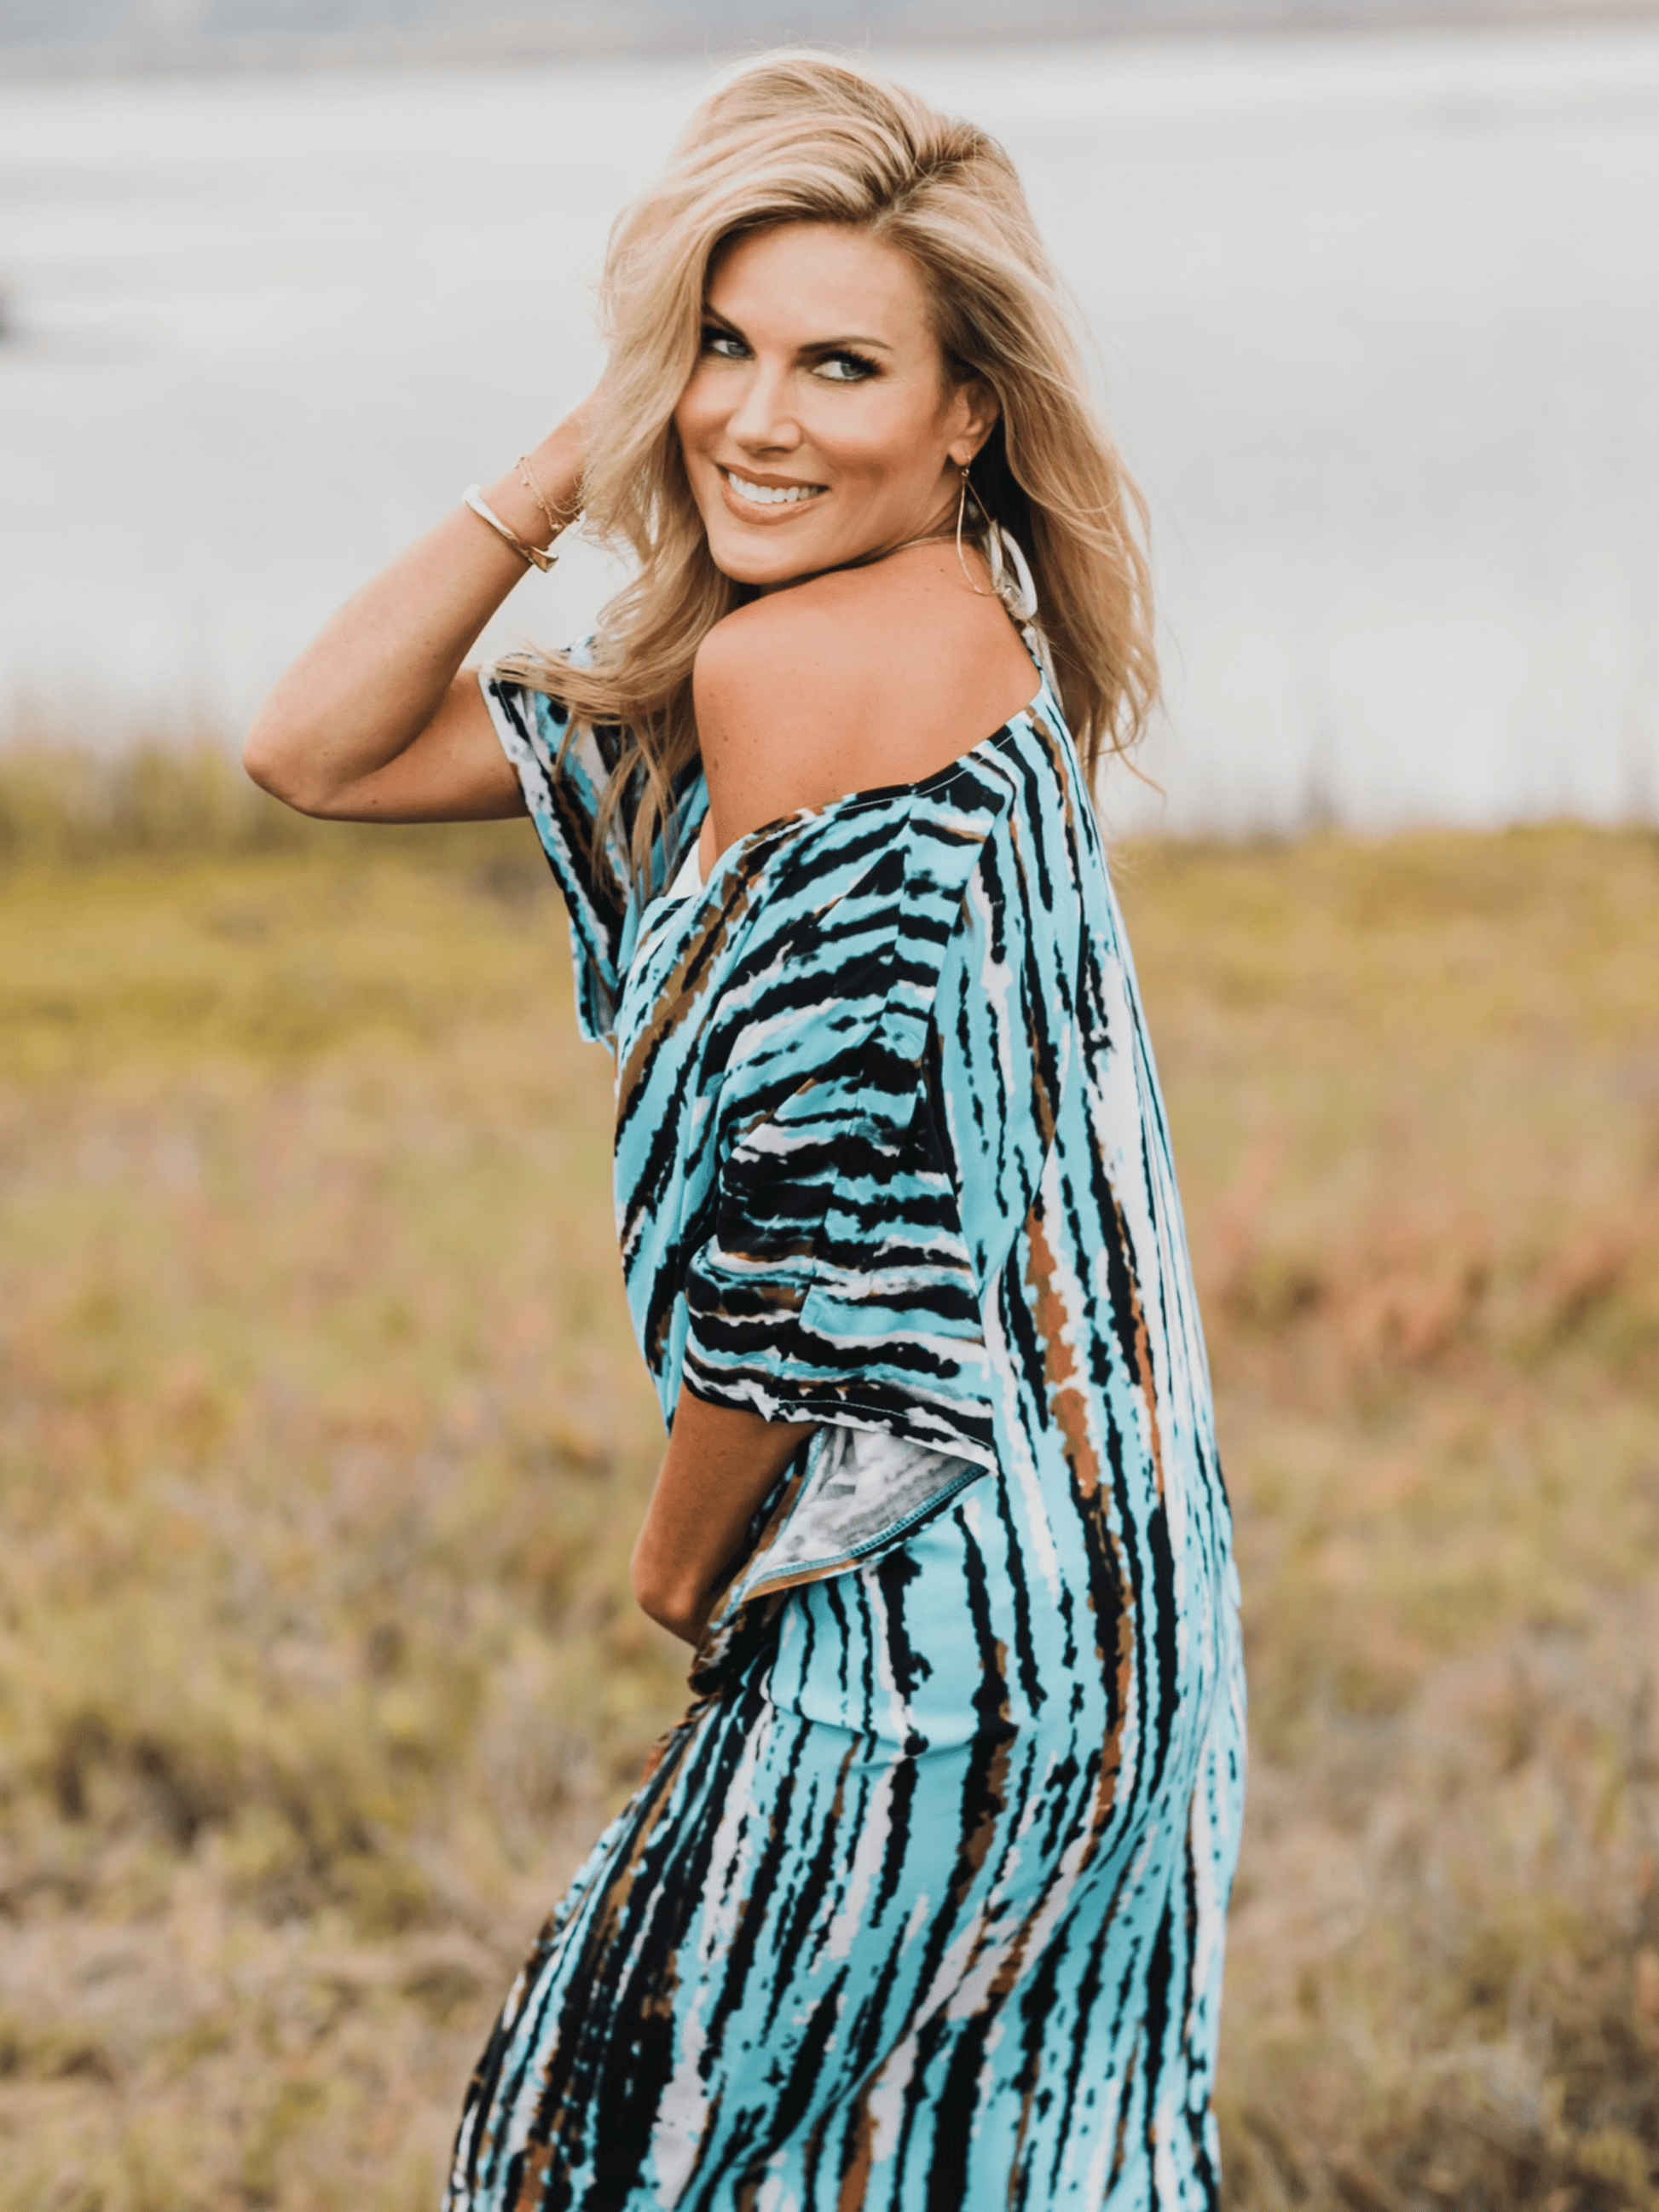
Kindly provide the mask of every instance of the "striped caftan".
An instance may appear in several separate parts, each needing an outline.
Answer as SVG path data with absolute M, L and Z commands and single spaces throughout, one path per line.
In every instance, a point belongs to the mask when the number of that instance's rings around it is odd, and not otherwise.
M 634 1324 L 667 1417 L 681 1392 L 818 1427 L 757 1521 L 753 1548 L 693 1662 L 694 1704 L 557 1908 L 511 1991 L 467 2097 L 447 2199 L 450 2212 L 940 2212 L 1214 2205 L 1218 2191 L 1212 2090 L 1224 1912 L 1240 1827 L 1243 1736 L 1236 1583 L 1202 1350 L 1163 1112 L 1102 842 L 1053 690 L 941 772 L 787 817 L 739 841 L 700 885 L 690 850 L 708 803 L 700 774 L 684 779 L 654 896 L 629 889 L 623 817 L 598 864 L 589 837 L 615 735 L 566 725 L 549 699 L 488 675 L 485 696 L 568 907 L 583 1031 L 612 1045 L 617 1064 L 616 1211 Z

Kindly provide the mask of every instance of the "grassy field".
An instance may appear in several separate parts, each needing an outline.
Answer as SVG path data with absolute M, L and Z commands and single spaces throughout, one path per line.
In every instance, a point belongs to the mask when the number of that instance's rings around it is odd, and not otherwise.
M 199 763 L 133 761 L 117 772 L 0 763 L 0 2207 L 6 2212 L 430 2211 L 465 2071 L 534 1925 L 681 1699 L 677 1650 L 631 1609 L 625 1561 L 659 1439 L 627 1331 L 608 1220 L 608 1066 L 574 1036 L 561 921 L 527 830 L 349 833 L 289 822 Z M 1659 2189 L 1659 841 L 1565 831 L 1126 854 L 1120 872 L 1175 1127 L 1238 1522 L 1254 1690 L 1251 1818 L 1233 1928 L 1221 2099 L 1233 2204 L 1642 2212 Z

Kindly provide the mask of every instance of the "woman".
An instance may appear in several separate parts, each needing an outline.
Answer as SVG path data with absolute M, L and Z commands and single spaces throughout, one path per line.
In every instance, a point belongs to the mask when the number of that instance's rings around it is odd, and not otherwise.
M 1243 1723 L 1229 1524 L 1163 1115 L 1088 789 L 1097 758 L 1134 733 L 1152 688 L 1145 574 L 1125 514 L 1132 495 L 1088 404 L 1054 283 L 1007 159 L 985 135 L 842 63 L 797 54 L 753 65 L 704 105 L 659 185 L 618 225 L 605 274 L 611 366 L 594 398 L 352 602 L 283 679 L 248 738 L 250 772 L 306 812 L 362 820 L 465 819 L 530 811 L 569 908 L 583 1030 L 616 1052 L 617 1219 L 633 1315 L 670 1435 L 633 1564 L 638 1601 L 692 1646 L 693 1706 L 555 1913 L 509 1996 L 469 2094 L 449 2185 L 451 2209 L 700 2207 L 710 2212 L 1212 2204 L 1218 2187 L 1211 2097 L 1224 1914 L 1238 1832 Z M 638 564 L 586 652 L 473 672 L 461 663 L 488 617 L 577 511 Z M 1011 617 L 1012 545 L 1025 548 L 1048 677 Z

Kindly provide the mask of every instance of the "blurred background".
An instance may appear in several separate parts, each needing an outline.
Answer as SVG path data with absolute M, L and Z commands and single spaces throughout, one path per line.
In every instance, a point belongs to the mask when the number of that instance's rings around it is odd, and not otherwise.
M 1249 10 L 1147 0 L 1107 18 L 1123 36 L 1081 40 L 1086 10 L 816 0 L 814 4 L 459 6 L 439 0 L 3 0 L 0 82 L 0 427 L 6 495 L 0 532 L 0 705 L 118 744 L 169 718 L 234 732 L 294 648 L 360 577 L 581 396 L 599 367 L 591 295 L 614 212 L 641 185 L 720 58 L 786 28 L 866 46 L 935 100 L 980 118 L 1008 144 L 1094 339 L 1102 398 L 1152 501 L 1169 660 L 1169 719 L 1146 760 L 1168 801 L 1126 787 L 1124 826 L 1239 832 L 1330 817 L 1368 829 L 1413 822 L 1652 818 L 1659 782 L 1659 22 L 1424 26 L 1391 30 L 1364 0 L 1303 0 L 1290 30 L 1245 32 Z M 598 562 L 565 562 L 556 584 L 522 591 L 498 624 L 498 640 L 581 633 L 611 580 Z M 1183 35 L 1131 35 L 1167 17 Z
M 1091 336 L 1091 374 L 1151 507 L 1168 696 L 1140 761 L 1101 790 L 1174 1127 L 1237 1522 L 1254 1686 L 1252 1808 L 1233 1927 L 1220 2105 L 1231 2205 L 1632 2212 L 1659 2205 L 1659 6 L 1387 0 L 0 0 L 0 2212 L 431 2207 L 465 2075 L 527 1940 L 684 1695 L 678 1653 L 631 1608 L 625 1561 L 661 1441 L 623 1311 L 608 1204 L 609 1068 L 574 1042 L 559 913 L 527 828 L 368 832 L 303 823 L 250 791 L 233 764 L 240 725 L 289 657 L 352 586 L 583 394 L 601 366 L 591 307 L 608 226 L 721 65 L 787 38 L 861 52 L 1008 145 Z M 508 603 L 488 643 L 582 635 L 617 575 L 581 544 Z

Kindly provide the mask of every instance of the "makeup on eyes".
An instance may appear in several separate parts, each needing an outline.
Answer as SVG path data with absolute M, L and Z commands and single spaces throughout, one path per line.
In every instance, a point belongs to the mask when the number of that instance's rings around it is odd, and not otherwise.
M 848 363 L 858 373 L 853 376 L 828 380 L 835 381 L 860 382 L 881 374 L 884 364 L 864 348 L 884 349 L 880 341 L 863 339 L 856 341 L 829 339 L 799 348 L 799 357 L 818 368 L 836 361 Z M 706 353 L 713 352 L 723 343 L 742 349 L 746 355 L 750 349 L 742 333 L 721 321 L 711 319 L 703 324 L 701 349 Z M 720 354 L 720 358 L 736 357 Z
M 836 347 L 817 356 L 817 366 L 827 366 L 833 362 L 842 362 L 852 364 L 859 373 L 855 377 L 831 380 L 860 381 L 880 374 L 880 365 L 868 356 L 845 347 Z

